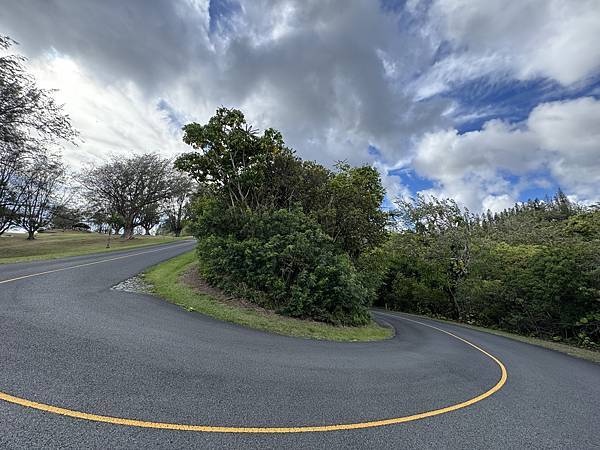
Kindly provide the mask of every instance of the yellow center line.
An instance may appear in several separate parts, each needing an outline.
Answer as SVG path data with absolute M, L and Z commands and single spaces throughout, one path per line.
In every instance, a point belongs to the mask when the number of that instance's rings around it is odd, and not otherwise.
M 14 404 L 64 416 L 92 421 L 128 426 L 159 429 L 185 431 L 224 433 L 290 433 L 323 432 L 372 428 L 409 422 L 439 415 L 465 408 L 486 399 L 501 389 L 507 381 L 507 371 L 504 365 L 499 359 L 468 340 L 435 326 L 403 317 L 393 315 L 392 317 L 412 322 L 437 330 L 461 341 L 477 350 L 492 360 L 500 368 L 501 376 L 497 383 L 490 389 L 468 400 L 446 407 L 401 417 L 370 421 L 327 425 L 284 427 L 241 427 L 183 424 L 164 422 L 147 421 L 100 415 L 68 409 L 32 401 L 0 392 L 0 399 Z
M 26 275 L 8 279 L 4 280 L 0 280 L 0 284 L 2 284 L 19 280 L 43 275 L 53 273 L 84 267 L 103 263 L 127 258 L 137 256 L 144 254 L 151 253 L 168 249 L 176 248 L 185 245 L 183 244 L 172 245 L 170 244 L 158 244 L 164 246 L 159 249 L 155 249 L 116 257 L 104 259 L 97 261 L 60 268 Z

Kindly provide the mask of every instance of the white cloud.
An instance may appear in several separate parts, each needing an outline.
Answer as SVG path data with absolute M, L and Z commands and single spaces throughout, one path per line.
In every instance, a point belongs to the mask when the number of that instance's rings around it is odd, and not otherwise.
M 547 170 L 560 185 L 581 200 L 590 201 L 598 198 L 600 182 L 600 101 L 592 98 L 581 98 L 575 100 L 551 102 L 538 105 L 531 113 L 525 123 L 514 125 L 496 120 L 486 122 L 481 131 L 474 131 L 461 134 L 452 129 L 425 134 L 418 142 L 412 164 L 420 175 L 436 181 L 440 187 L 434 194 L 452 197 L 474 210 L 501 209 L 513 203 L 518 197 L 519 190 L 548 182 L 538 177 L 539 172 Z M 507 175 L 522 176 L 527 181 L 514 184 Z
M 157 152 L 166 157 L 171 157 L 187 149 L 181 142 L 181 132 L 170 124 L 168 118 L 157 107 L 158 99 L 149 99 L 143 96 L 135 84 L 131 82 L 116 81 L 112 84 L 101 84 L 89 73 L 74 60 L 67 56 L 51 53 L 31 61 L 29 65 L 40 87 L 58 89 L 53 95 L 59 103 L 63 103 L 65 112 L 70 115 L 73 125 L 80 133 L 81 141 L 78 146 L 67 145 L 63 152 L 66 162 L 74 168 L 103 161 L 112 155 L 127 155 L 133 153 Z
M 446 90 L 453 84 L 483 76 L 493 78 L 513 78 L 524 80 L 540 77 L 553 79 L 566 86 L 582 81 L 595 74 L 600 68 L 600 6 L 597 0 L 537 0 L 508 2 L 504 0 L 435 0 L 429 10 L 429 22 L 425 32 L 433 42 L 439 44 L 447 42 L 453 50 L 440 60 L 417 81 L 417 97 L 423 98 Z
M 600 195 L 600 100 L 588 97 L 569 101 L 542 104 L 533 110 L 528 119 L 528 127 L 538 138 L 540 147 L 544 148 L 548 153 L 548 163 L 553 174 L 559 182 L 579 197 L 583 199 L 589 199 Z
M 497 115 L 494 102 L 472 108 L 463 98 L 437 95 L 460 83 L 484 77 L 494 90 L 494 81 L 546 77 L 567 85 L 583 85 L 600 70 L 600 9 L 596 0 L 537 0 L 507 2 L 502 0 L 410 0 L 405 7 L 389 8 L 371 0 L 356 1 L 284 0 L 222 3 L 216 14 L 205 0 L 148 3 L 143 0 L 80 1 L 74 2 L 9 2 L 3 5 L 0 27 L 23 44 L 18 49 L 28 56 L 37 76 L 45 86 L 60 89 L 57 93 L 86 142 L 64 153 L 75 166 L 106 157 L 110 153 L 157 150 L 168 156 L 187 149 L 173 120 L 205 122 L 219 106 L 242 108 L 250 122 L 263 129 L 269 126 L 281 129 L 287 142 L 302 157 L 330 164 L 343 158 L 352 163 L 374 163 L 381 172 L 391 196 L 408 193 L 406 186 L 386 174 L 392 168 L 413 166 L 420 174 L 437 182 L 430 192 L 451 195 L 473 208 L 500 207 L 518 198 L 519 192 L 529 185 L 548 182 L 534 173 L 545 168 L 573 195 L 588 199 L 598 195 L 594 141 L 595 100 L 539 105 L 525 122 L 517 125 L 490 119 L 481 130 L 459 135 L 454 129 L 458 122 Z M 507 178 L 506 172 L 528 179 L 516 184 Z M 369 144 L 379 148 L 378 156 L 367 154 Z M 171 109 L 159 110 L 156 105 L 164 99 Z
M 166 1 L 149 7 L 146 2 L 133 0 L 124 4 L 116 0 L 100 2 L 82 0 L 69 5 L 42 3 L 35 6 L 20 2 L 7 4 L 0 19 L 0 25 L 23 45 L 19 48 L 33 61 L 41 60 L 51 46 L 75 63 L 87 76 L 79 79 L 78 89 L 100 92 L 120 98 L 119 107 L 125 130 L 97 130 L 104 138 L 130 141 L 130 119 L 152 108 L 159 99 L 165 99 L 187 120 L 206 121 L 218 106 L 243 108 L 249 121 L 264 129 L 267 125 L 280 129 L 288 142 L 303 157 L 330 164 L 342 158 L 354 163 L 369 161 L 367 145 L 375 142 L 388 160 L 395 160 L 407 152 L 410 137 L 440 124 L 449 125 L 451 118 L 442 115 L 451 99 L 435 99 L 413 104 L 413 95 L 400 88 L 428 65 L 434 50 L 409 29 L 399 26 L 404 11 L 387 11 L 369 0 L 360 2 L 301 0 L 241 2 L 237 7 L 225 1 L 211 19 L 207 3 L 194 0 L 174 5 Z M 89 126 L 100 117 L 102 124 L 117 112 L 99 100 L 78 101 L 69 95 L 69 109 L 78 122 L 85 122 L 86 134 L 92 134 Z M 139 149 L 153 144 L 141 138 L 158 132 L 158 126 L 150 126 L 153 132 L 139 133 Z M 60 90 L 70 90 L 57 76 L 52 78 Z M 108 146 L 90 149 L 98 154 L 107 151 Z M 113 93 L 127 85 L 132 92 Z M 91 83 L 89 89 L 83 86 L 84 81 Z

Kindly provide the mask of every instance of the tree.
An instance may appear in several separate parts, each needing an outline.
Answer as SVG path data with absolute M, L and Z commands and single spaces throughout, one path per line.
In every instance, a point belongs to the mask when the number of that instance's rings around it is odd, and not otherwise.
M 0 235 L 19 221 L 18 212 L 23 206 L 22 202 L 26 187 L 31 188 L 31 183 L 25 179 L 31 173 L 30 166 L 36 159 L 47 157 L 49 148 L 61 141 L 74 142 L 77 132 L 72 128 L 69 117 L 63 112 L 62 106 L 56 103 L 52 97 L 52 91 L 38 88 L 34 79 L 26 70 L 24 66 L 25 58 L 15 55 L 0 56 Z M 15 42 L 7 36 L 0 36 L 0 49 L 8 50 Z
M 38 159 L 29 166 L 24 177 L 23 186 L 23 194 L 19 210 L 19 225 L 27 231 L 29 240 L 34 240 L 34 233 L 51 222 L 53 217 L 53 211 L 61 202 L 59 191 L 62 181 L 64 180 L 65 170 L 60 160 L 46 157 Z
M 152 228 L 160 223 L 161 216 L 159 206 L 161 206 L 157 203 L 153 203 L 142 209 L 139 218 L 139 224 L 144 230 L 146 235 L 150 235 Z
M 224 196 L 229 206 L 242 210 L 249 208 L 259 209 L 271 202 L 270 195 L 273 190 L 260 188 L 263 182 L 269 183 L 274 179 L 267 176 L 268 169 L 272 167 L 277 156 L 283 154 L 291 156 L 292 152 L 284 145 L 282 135 L 274 129 L 267 129 L 260 137 L 255 130 L 247 124 L 242 112 L 235 109 L 219 108 L 206 125 L 192 123 L 184 126 L 184 142 L 192 146 L 197 151 L 181 155 L 175 162 L 175 168 L 187 173 L 195 180 L 214 192 Z
M 337 163 L 337 171 L 329 180 L 326 188 L 327 196 L 327 202 L 316 206 L 315 214 L 324 231 L 328 233 L 353 260 L 357 260 L 361 254 L 376 247 L 385 241 L 385 228 L 388 222 L 388 214 L 382 211 L 380 207 L 384 198 L 384 190 L 378 172 L 370 166 L 352 167 L 345 163 Z
M 26 72 L 23 63 L 26 59 L 16 55 L 0 56 L 0 142 L 14 144 L 42 144 L 46 146 L 61 140 L 71 141 L 76 137 L 77 133 L 72 127 L 68 116 L 64 114 L 62 106 L 56 103 L 52 97 L 52 91 L 38 88 L 34 78 Z M 0 48 L 5 50 L 11 47 L 15 42 L 7 36 L 0 36 Z
M 385 239 L 387 216 L 379 208 L 385 194 L 378 174 L 372 167 L 352 167 L 341 163 L 334 172 L 316 163 L 303 161 L 285 146 L 281 133 L 269 128 L 261 134 L 248 125 L 241 111 L 220 108 L 206 125 L 192 123 L 184 127 L 184 141 L 192 146 L 195 151 L 178 157 L 174 167 L 186 173 L 198 183 L 198 194 L 192 206 L 194 218 L 190 228 L 198 240 L 198 256 L 202 273 L 211 282 L 243 296 L 249 300 L 288 315 L 347 325 L 362 325 L 370 320 L 368 307 L 376 291 L 380 277 L 364 268 L 379 257 L 373 249 Z
M 27 162 L 27 152 L 20 144 L 0 143 L 0 235 L 18 221 L 18 210 L 20 206 L 22 197 L 24 193 L 22 187 L 23 171 Z
M 500 212 L 474 216 L 451 200 L 421 198 L 400 201 L 397 216 L 400 220 L 398 232 L 392 234 L 384 249 L 388 262 L 378 296 L 378 304 L 406 311 L 456 318 L 471 323 L 496 327 L 513 332 L 571 342 L 588 347 L 600 348 L 600 216 L 597 209 L 575 204 L 559 191 L 554 197 L 524 202 Z
M 440 280 L 443 287 L 452 300 L 455 311 L 455 317 L 460 319 L 463 315 L 463 309 L 457 295 L 458 290 L 468 274 L 471 262 L 471 241 L 472 227 L 475 219 L 465 208 L 464 212 L 452 199 L 426 198 L 420 195 L 413 199 L 398 199 L 397 204 L 399 209 L 397 214 L 405 228 L 417 234 L 427 249 L 426 254 L 432 264 L 441 266 L 435 273 L 441 276 Z
M 158 205 L 169 196 L 169 182 L 168 177 L 171 162 L 154 154 L 142 154 L 123 159 L 114 158 L 102 166 L 85 171 L 80 179 L 85 191 L 92 202 L 101 206 L 110 216 L 114 213 L 120 216 L 124 224 L 123 238 L 132 239 L 136 227 L 142 225 L 143 212 L 154 205 Z
M 50 225 L 54 228 L 66 230 L 67 229 L 71 229 L 77 224 L 81 222 L 83 218 L 83 212 L 78 208 L 74 207 L 70 207 L 65 204 L 58 204 L 53 207 L 51 212 L 52 218 Z
M 189 202 L 193 187 L 193 181 L 187 176 L 180 173 L 176 173 L 171 177 L 170 186 L 170 194 L 164 205 L 164 212 L 167 217 L 166 224 L 170 232 L 174 233 L 178 238 L 182 231 L 189 212 Z

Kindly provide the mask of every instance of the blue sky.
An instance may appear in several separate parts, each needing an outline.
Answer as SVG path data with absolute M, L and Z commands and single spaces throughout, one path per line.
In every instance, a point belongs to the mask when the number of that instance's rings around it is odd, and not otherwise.
M 301 157 L 331 165 L 340 160 L 377 167 L 388 192 L 387 199 L 419 194 L 453 198 L 473 211 L 498 210 L 531 197 L 543 197 L 559 187 L 575 200 L 591 204 L 600 200 L 600 7 L 597 0 L 530 0 L 524 3 L 501 0 L 356 0 L 295 0 L 238 2 L 234 0 L 183 0 L 178 2 L 78 0 L 80 1 L 7 2 L 0 17 L 0 32 L 18 40 L 17 51 L 28 58 L 28 65 L 42 86 L 54 89 L 85 141 L 77 147 L 66 147 L 62 152 L 73 169 L 99 162 L 114 154 L 155 151 L 171 157 L 188 150 L 181 140 L 181 125 L 190 121 L 206 121 L 220 105 L 240 108 L 256 128 L 276 127 Z

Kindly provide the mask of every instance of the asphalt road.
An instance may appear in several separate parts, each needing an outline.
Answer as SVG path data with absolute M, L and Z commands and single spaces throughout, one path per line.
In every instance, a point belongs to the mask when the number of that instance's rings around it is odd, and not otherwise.
M 394 339 L 372 343 L 340 343 L 312 341 L 269 334 L 210 319 L 151 296 L 110 290 L 110 287 L 148 267 L 191 249 L 192 243 L 177 244 L 108 254 L 0 266 L 0 393 L 47 405 L 105 416 L 155 422 L 234 427 L 289 427 L 346 424 L 400 417 L 443 408 L 477 397 L 497 384 L 501 376 L 499 365 L 479 350 L 443 332 L 409 320 L 411 316 L 375 313 L 397 329 Z M 457 326 L 417 319 L 466 339 L 498 358 L 509 372 L 506 383 L 498 392 L 470 406 L 424 419 L 380 427 L 339 431 L 277 434 L 216 433 L 145 428 L 83 420 L 0 400 L 0 448 L 431 448 L 600 448 L 600 366 L 541 348 Z

